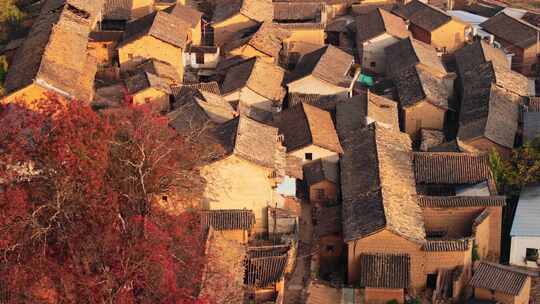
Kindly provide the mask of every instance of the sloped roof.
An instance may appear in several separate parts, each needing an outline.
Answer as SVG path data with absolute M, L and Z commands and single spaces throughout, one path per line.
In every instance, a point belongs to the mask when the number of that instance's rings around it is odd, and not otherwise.
M 320 304 L 337 303 L 341 303 L 342 297 L 342 292 L 341 288 L 334 287 L 327 283 L 323 281 L 319 282 L 311 281 L 307 289 L 307 293 L 306 304 Z
M 425 244 L 421 247 L 423 251 L 432 252 L 447 252 L 466 251 L 471 247 L 472 240 L 464 238 L 465 239 L 460 239 L 438 240 L 435 239 L 431 240 L 427 240 Z
M 235 209 L 231 210 L 204 210 L 200 212 L 201 220 L 201 224 L 204 229 L 209 229 L 211 226 L 215 231 L 232 230 L 248 230 L 252 229 L 255 223 L 255 216 L 252 210 L 240 209 Z
M 190 24 L 177 17 L 163 11 L 159 11 L 148 15 L 128 23 L 126 27 L 125 33 L 120 45 L 123 45 L 139 38 L 143 36 L 148 35 L 164 42 L 180 48 L 185 48 L 188 41 L 188 33 L 190 30 Z
M 249 286 L 260 287 L 267 287 L 280 281 L 284 274 L 288 259 L 288 255 L 287 252 L 281 254 L 279 250 L 274 252 L 269 252 L 265 256 L 257 257 L 251 256 L 250 252 L 248 252 L 248 257 L 245 263 L 245 272 L 244 283 Z M 249 251 L 253 251 L 253 249 L 249 247 Z
M 360 286 L 365 287 L 388 289 L 404 289 L 410 287 L 410 257 L 406 254 L 391 254 L 376 253 L 372 254 L 361 254 L 359 258 L 360 270 Z
M 494 47 L 482 40 L 477 40 L 470 44 L 469 44 L 460 49 L 455 52 L 456 61 L 460 75 L 464 75 L 464 73 L 475 69 L 480 65 L 489 62 L 509 69 L 512 67 L 503 50 Z
M 349 132 L 340 128 L 340 133 L 348 137 L 344 142 L 344 154 L 341 161 L 341 185 L 343 201 L 343 233 L 345 241 L 349 241 L 365 237 L 381 230 L 386 229 L 410 241 L 422 243 L 425 239 L 425 232 L 422 212 L 416 200 L 416 187 L 410 154 L 412 150 L 410 137 L 406 134 L 385 128 L 375 123 L 358 132 Z
M 506 200 L 504 196 L 431 196 L 419 195 L 418 198 L 419 205 L 423 208 L 456 208 L 479 207 L 505 206 Z
M 399 97 L 400 105 L 405 108 L 416 105 L 419 102 L 426 101 L 438 107 L 445 109 L 449 109 L 448 101 L 450 94 L 442 78 L 435 75 L 422 66 L 415 66 L 401 71 L 398 75 L 394 77 L 394 82 L 396 86 Z
M 295 23 L 310 22 L 320 22 L 321 18 L 321 15 L 324 10 L 324 4 L 320 2 L 304 2 L 300 3 L 296 2 L 274 2 L 273 7 L 274 13 L 273 20 L 278 22 L 283 21 L 295 21 Z
M 270 56 L 274 57 L 278 57 L 281 50 L 283 41 L 291 36 L 291 33 L 287 30 L 271 22 L 264 22 L 256 33 L 251 37 L 249 41 L 249 45 L 262 52 Z
M 496 36 L 496 38 L 501 39 L 522 48 L 526 48 L 537 43 L 538 28 L 522 20 L 509 16 L 503 12 L 492 17 L 479 25 L 484 30 Z
M 410 34 L 407 29 L 407 26 L 403 20 L 403 19 L 388 12 L 382 9 L 377 9 L 359 17 L 358 16 L 356 21 L 357 37 L 357 42 L 363 42 L 372 38 L 374 38 L 384 33 L 387 33 L 392 36 L 400 38 L 406 38 Z
M 86 1 L 88 0 L 49 0 L 49 4 L 50 3 L 57 8 L 65 5 L 65 9 L 73 11 L 71 12 L 80 16 L 85 16 L 89 23 L 88 24 L 92 25 L 98 18 L 102 12 L 104 5 L 104 0 Z M 43 5 L 41 13 L 46 11 L 44 9 L 50 8 L 55 9 L 51 6 Z
M 195 27 L 201 21 L 203 14 L 196 9 L 194 9 L 194 8 L 177 3 L 172 7 L 167 9 L 166 11 L 171 13 L 170 14 L 179 18 L 192 26 L 190 27 Z
M 180 82 L 180 77 L 177 71 L 173 66 L 168 63 L 158 60 L 154 59 L 150 59 L 140 64 L 136 68 L 136 70 L 141 70 L 145 72 L 150 73 L 169 80 L 172 82 Z
M 304 103 L 311 105 L 330 112 L 336 110 L 337 105 L 341 103 L 345 103 L 349 101 L 349 98 L 339 95 L 331 95 L 309 94 L 301 93 L 289 92 L 288 97 L 288 107 L 292 107 Z
M 213 23 L 224 21 L 238 14 L 241 14 L 249 18 L 258 22 L 271 21 L 273 18 L 273 9 L 271 0 L 219 0 L 216 4 L 216 8 L 213 13 L 212 20 Z
M 149 88 L 153 88 L 159 90 L 168 94 L 171 94 L 170 84 L 168 80 L 147 72 L 140 72 L 128 78 L 124 81 L 129 94 L 135 94 Z
M 324 181 L 328 181 L 338 184 L 338 165 L 335 163 L 326 161 L 322 159 L 319 159 L 304 165 L 303 169 L 304 175 L 304 179 L 309 186 L 314 185 L 320 182 Z
M 500 145 L 510 148 L 514 146 L 515 135 L 518 129 L 519 111 L 519 104 L 522 98 L 517 95 L 508 92 L 492 84 L 479 86 L 472 82 L 466 83 L 465 92 L 462 101 L 459 121 L 460 125 L 458 133 L 458 138 L 462 140 L 469 140 L 481 137 L 485 137 Z M 477 69 L 470 72 L 473 73 L 478 73 Z M 465 79 L 470 80 L 467 76 Z
M 456 153 L 448 152 L 415 152 L 413 155 L 415 177 L 417 184 L 475 184 L 487 181 L 491 194 L 496 194 L 495 182 L 491 172 L 488 156 L 484 154 Z
M 280 133 L 284 134 L 284 143 L 287 148 L 287 152 L 291 152 L 302 148 L 312 144 L 329 150 L 338 153 L 342 153 L 342 148 L 337 135 L 330 113 L 321 109 L 302 103 L 302 104 L 289 108 L 279 113 L 275 117 L 275 124 L 279 129 Z
M 35 82 L 62 95 L 83 100 L 89 100 L 93 94 L 93 81 L 97 67 L 95 61 L 87 54 L 87 47 L 90 28 L 90 20 L 92 16 L 85 18 L 77 8 L 84 9 L 86 5 L 77 1 L 67 1 L 49 0 L 44 4 L 40 14 L 35 21 L 25 41 L 17 50 L 5 80 L 6 92 L 11 93 L 23 88 Z
M 480 288 L 497 291 L 514 296 L 518 295 L 524 286 L 528 277 L 526 273 L 515 268 L 498 264 L 487 262 L 480 262 L 475 265 L 474 273 L 469 283 L 472 286 L 476 288 Z
M 435 7 L 422 2 L 417 0 L 414 0 L 404 5 L 400 6 L 396 9 L 394 11 L 397 15 L 409 20 L 410 22 L 423 29 L 430 32 L 444 25 L 452 20 L 452 17 L 443 11 Z
M 375 121 L 387 127 L 399 130 L 398 112 L 397 103 L 384 97 L 372 93 L 368 91 L 363 91 L 359 95 L 353 96 L 350 100 L 337 104 L 336 119 L 338 124 L 346 125 L 350 124 L 352 129 L 358 130 Z
M 249 118 L 241 116 L 238 125 L 236 133 L 234 149 L 233 153 L 241 157 L 265 167 L 274 168 L 278 160 L 280 144 L 278 140 L 278 129 L 274 127 L 263 124 Z
M 353 79 L 347 75 L 354 61 L 353 56 L 334 46 L 328 45 L 308 54 L 305 55 L 301 58 L 292 74 L 292 78 L 289 82 L 295 81 L 311 75 L 319 79 L 334 85 L 342 87 L 349 87 Z
M 386 47 L 385 52 L 387 58 L 387 62 L 392 63 L 387 65 L 387 71 L 388 75 L 393 76 L 399 75 L 403 70 L 408 69 L 419 64 L 423 65 L 423 67 L 438 75 L 444 75 L 447 73 L 441 59 L 437 54 L 437 52 L 434 47 L 412 38 L 408 38 L 399 41 L 396 43 Z
M 540 237 L 540 221 L 538 220 L 540 217 L 540 204 L 537 203 L 540 199 L 540 187 L 534 184 L 525 187 L 522 189 L 514 218 L 510 235 L 513 236 L 521 236 Z
M 539 136 L 540 136 L 540 112 L 527 112 L 523 113 L 523 121 L 524 119 L 523 128 L 523 138 L 524 142 L 531 141 Z
M 131 15 L 133 6 L 133 0 L 105 0 L 103 12 L 103 16 L 105 20 L 127 20 L 131 19 Z
M 279 101 L 283 99 L 285 93 L 284 89 L 281 85 L 285 74 L 283 69 L 274 64 L 266 62 L 257 58 L 253 58 L 243 62 L 232 67 L 228 70 L 222 86 L 222 90 L 223 94 L 229 94 L 246 87 L 258 94 L 270 100 Z

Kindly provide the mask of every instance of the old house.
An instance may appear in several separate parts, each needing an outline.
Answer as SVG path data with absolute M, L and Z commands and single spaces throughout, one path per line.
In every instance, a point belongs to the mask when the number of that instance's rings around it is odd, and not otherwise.
M 155 74 L 143 71 L 141 71 L 124 80 L 126 91 L 129 95 L 133 103 L 137 105 L 146 104 L 151 104 L 153 108 L 161 112 L 169 111 L 169 97 L 171 93 L 170 83 L 167 78 L 161 77 Z
M 379 96 L 369 91 L 365 91 L 358 95 L 352 97 L 349 101 L 340 103 L 337 105 L 336 112 L 336 119 L 338 123 L 342 125 L 342 129 L 349 129 L 355 131 L 359 130 L 374 122 L 391 129 L 399 130 L 398 112 L 397 103 L 382 96 Z
M 540 187 L 537 185 L 530 185 L 523 188 L 519 199 L 510 234 L 511 238 L 510 261 L 510 265 L 524 266 L 532 268 L 536 268 L 540 267 L 539 263 L 540 237 L 540 232 L 538 219 L 540 215 L 539 203 L 540 199 Z
M 326 279 L 332 278 L 343 269 L 343 258 L 346 252 L 343 240 L 342 229 L 342 209 L 341 204 L 325 204 L 323 205 L 316 205 L 312 212 L 314 217 L 314 245 L 316 253 L 313 260 L 313 267 L 318 273 L 318 277 Z
M 500 13 L 483 22 L 480 26 L 484 31 L 494 35 L 497 42 L 501 43 L 502 47 L 515 55 L 512 58 L 512 69 L 513 69 L 525 75 L 530 76 L 538 75 L 538 60 L 537 55 L 539 52 L 540 43 L 538 37 L 540 29 L 522 20 L 510 16 L 505 13 Z
M 343 152 L 330 113 L 310 105 L 302 103 L 302 104 L 287 109 L 274 116 L 274 123 L 278 128 L 284 139 L 284 144 L 287 150 L 287 154 L 302 159 L 305 163 L 320 159 L 336 163 L 339 161 L 339 155 Z
M 50 0 L 45 2 L 27 37 L 22 45 L 18 48 L 6 77 L 4 85 L 7 95 L 4 100 L 8 102 L 16 98 L 24 98 L 28 100 L 40 99 L 45 92 L 52 92 L 64 97 L 90 102 L 94 95 L 94 79 L 97 68 L 96 60 L 88 54 L 87 48 L 90 31 L 99 18 L 101 1 L 86 2 L 76 1 L 56 1 Z
M 386 59 L 389 64 L 387 68 L 387 73 L 391 78 L 396 86 L 400 104 L 402 129 L 414 139 L 419 135 L 419 131 L 424 128 L 428 129 L 443 130 L 447 111 L 450 110 L 449 100 L 453 95 L 453 89 L 455 74 L 448 74 L 440 58 L 433 47 L 417 40 L 409 38 L 400 41 L 390 46 L 385 49 Z
M 264 233 L 268 227 L 267 218 L 267 206 L 283 207 L 283 199 L 275 193 L 275 189 L 280 179 L 285 157 L 284 150 L 278 137 L 278 129 L 258 122 L 242 115 L 240 118 L 231 121 L 218 128 L 219 138 L 227 152 L 215 161 L 201 168 L 201 175 L 207 181 L 203 193 L 202 208 L 207 210 L 246 209 L 252 210 L 255 215 L 255 225 L 253 230 L 255 234 Z
M 312 162 L 305 164 L 303 169 L 305 182 L 307 187 L 309 200 L 312 203 L 321 205 L 326 204 L 335 204 L 338 200 L 339 190 L 338 167 L 337 163 L 327 161 L 322 159 L 319 159 Z
M 170 14 L 179 18 L 190 25 L 191 33 L 191 42 L 195 45 L 201 45 L 203 40 L 203 19 L 202 21 L 203 14 L 197 10 L 191 7 L 179 3 L 165 10 L 170 13 Z
M 362 273 L 360 276 L 360 286 L 365 288 L 365 297 L 364 299 L 366 303 L 387 303 L 394 300 L 398 303 L 404 303 L 405 297 L 405 291 L 410 285 L 410 257 L 406 254 L 386 254 L 377 253 L 373 254 L 363 254 L 359 256 Z
M 355 26 L 355 18 L 350 15 L 345 15 L 337 18 L 328 23 L 325 28 L 326 38 L 326 44 L 331 44 L 335 46 L 339 47 L 345 50 L 354 50 L 355 46 L 354 30 Z
M 120 65 L 122 70 L 129 70 L 143 61 L 147 59 L 156 59 L 168 63 L 175 68 L 182 80 L 184 73 L 184 65 L 183 52 L 191 38 L 190 25 L 179 18 L 165 12 L 161 11 L 146 16 L 131 22 L 127 24 L 124 36 L 118 47 L 118 54 Z
M 152 13 L 154 9 L 155 0 L 105 0 L 103 8 L 103 19 L 100 25 L 102 30 L 124 30 L 127 22 L 137 19 Z
M 364 285 L 371 294 L 371 300 L 379 303 L 403 294 L 403 288 L 407 293 L 414 294 L 425 288 L 433 289 L 437 291 L 449 288 L 453 290 L 451 298 L 458 297 L 464 284 L 468 278 L 473 246 L 472 241 L 463 237 L 437 238 L 427 234 L 428 219 L 426 219 L 417 197 L 414 165 L 411 156 L 411 141 L 408 135 L 374 123 L 359 132 L 354 132 L 355 127 L 338 123 L 338 131 L 343 138 L 344 154 L 341 161 L 341 190 L 343 201 L 343 236 L 348 252 L 348 283 L 362 282 L 371 276 L 370 271 L 363 268 L 362 256 L 374 253 L 388 255 L 408 255 L 410 263 L 410 281 L 404 281 L 397 284 Z M 380 272 L 373 275 L 381 280 L 391 278 Z
M 245 244 L 247 244 L 251 236 L 255 221 L 255 215 L 251 210 L 243 209 L 233 209 L 229 210 L 202 210 L 200 215 L 201 217 L 201 225 L 204 230 L 211 229 L 220 233 L 223 238 Z
M 274 11 L 273 22 L 290 31 L 291 35 L 287 41 L 293 42 L 297 41 L 310 43 L 318 45 L 325 45 L 325 29 L 327 22 L 326 4 L 319 2 L 274 2 L 273 7 Z
M 531 97 L 526 103 L 523 109 L 523 143 L 532 142 L 537 139 L 540 135 L 540 99 Z
M 185 66 L 193 69 L 197 69 L 200 76 L 209 76 L 214 74 L 217 67 L 220 61 L 220 57 L 221 51 L 219 47 L 211 46 L 198 46 L 190 44 L 187 47 L 184 52 L 185 62 Z
M 238 110 L 260 120 L 265 120 L 274 113 L 281 111 L 282 107 L 282 102 L 285 95 L 285 90 L 282 86 L 282 82 L 284 77 L 284 70 L 276 65 L 255 57 L 229 68 L 221 88 L 223 96 L 229 102 L 238 104 Z
M 214 44 L 217 46 L 221 46 L 240 32 L 252 28 L 265 21 L 271 21 L 273 17 L 272 1 L 268 0 L 220 0 L 215 3 L 216 9 L 214 10 L 211 22 L 214 33 Z
M 169 121 L 169 125 L 179 132 L 185 134 L 199 134 L 203 131 L 215 126 L 224 124 L 235 118 L 237 114 L 233 107 L 222 97 L 217 82 L 211 82 L 210 83 L 188 84 L 172 87 L 173 97 L 174 101 L 171 105 L 172 111 L 167 114 Z
M 494 179 L 490 167 L 487 155 L 478 155 L 466 153 L 426 153 L 420 152 L 414 154 L 413 158 L 418 201 L 422 209 L 427 237 L 443 239 L 452 238 L 456 239 L 465 238 L 473 238 L 476 249 L 476 254 L 483 259 L 497 260 L 500 254 L 502 219 L 502 208 L 505 204 L 505 197 L 498 195 Z
M 248 34 L 247 37 L 240 37 L 223 45 L 222 50 L 225 56 L 230 57 L 236 56 L 247 59 L 249 58 L 256 57 L 260 58 L 265 61 L 272 63 L 277 63 L 283 46 L 283 41 L 290 37 L 290 32 L 271 22 L 264 22 L 258 30 L 253 34 Z
M 518 130 L 519 120 L 519 106 L 523 101 L 523 96 L 529 95 L 529 84 L 526 78 L 510 70 L 489 62 L 479 66 L 466 73 L 461 81 L 464 85 L 461 101 L 461 107 L 459 117 L 459 128 L 457 136 L 462 143 L 474 149 L 487 152 L 494 148 L 502 154 L 507 155 L 514 146 L 516 134 Z
M 531 278 L 529 273 L 520 269 L 493 263 L 485 262 L 480 262 L 475 265 L 474 274 L 469 284 L 474 288 L 474 298 L 481 300 L 490 300 L 505 304 L 525 304 L 529 303 L 529 298 L 531 286 Z
M 463 46 L 466 41 L 465 33 L 469 26 L 468 24 L 456 18 L 451 16 L 444 11 L 440 9 L 425 3 L 418 0 L 413 0 L 399 7 L 392 12 L 410 22 L 409 29 L 415 39 L 422 41 L 435 47 L 438 51 L 451 53 Z
M 364 71 L 380 74 L 385 73 L 386 67 L 385 48 L 410 35 L 407 29 L 407 26 L 402 19 L 382 9 L 376 9 L 364 15 L 357 17 L 356 24 L 356 39 L 358 51 L 358 56 L 362 59 L 361 63 Z
M 351 96 L 354 84 L 359 72 L 353 65 L 355 59 L 351 55 L 331 45 L 328 45 L 317 50 L 302 57 L 296 66 L 291 76 L 287 81 L 287 85 L 289 93 L 304 93 L 324 95 L 334 95 Z

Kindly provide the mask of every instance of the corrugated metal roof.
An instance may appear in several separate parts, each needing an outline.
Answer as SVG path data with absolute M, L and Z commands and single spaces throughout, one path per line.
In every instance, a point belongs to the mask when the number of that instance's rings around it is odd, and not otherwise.
M 540 236 L 540 221 L 538 220 L 540 217 L 540 185 L 533 186 L 528 186 L 522 190 L 510 235 L 513 236 Z

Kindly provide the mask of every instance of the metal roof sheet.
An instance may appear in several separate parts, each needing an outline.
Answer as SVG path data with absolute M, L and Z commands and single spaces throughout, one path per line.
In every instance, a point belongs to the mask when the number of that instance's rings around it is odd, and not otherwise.
M 524 188 L 521 193 L 513 223 L 510 235 L 513 236 L 540 236 L 540 221 L 538 220 L 540 217 L 540 185 L 536 185 L 530 186 Z

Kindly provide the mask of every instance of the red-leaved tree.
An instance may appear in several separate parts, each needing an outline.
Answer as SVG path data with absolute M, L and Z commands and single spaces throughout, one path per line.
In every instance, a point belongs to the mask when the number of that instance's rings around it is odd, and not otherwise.
M 144 107 L 132 107 L 96 112 L 87 105 L 76 101 L 66 102 L 52 95 L 45 99 L 33 102 L 31 108 L 20 102 L 0 106 L 0 302 L 2 296 L 13 303 L 195 303 L 203 267 L 203 246 L 197 218 L 191 210 L 191 203 L 200 196 L 201 182 L 196 170 L 194 152 L 197 147 L 184 141 L 182 137 L 169 128 L 164 118 Z

